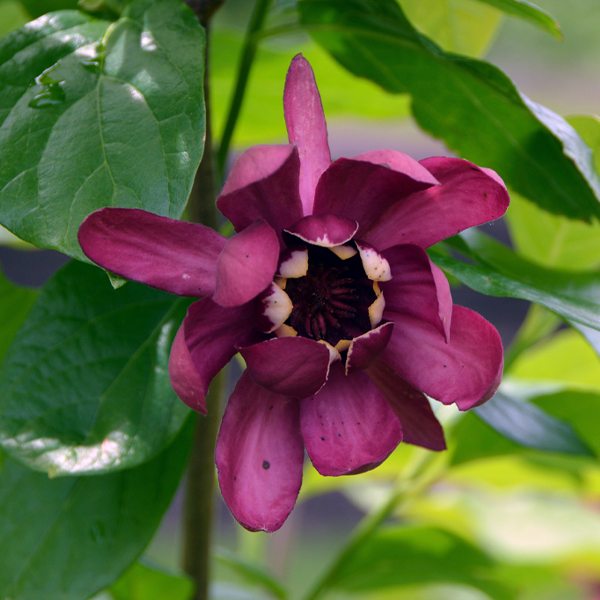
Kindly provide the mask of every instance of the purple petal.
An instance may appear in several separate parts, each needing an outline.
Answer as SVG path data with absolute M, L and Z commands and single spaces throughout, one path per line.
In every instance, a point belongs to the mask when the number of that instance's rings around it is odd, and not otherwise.
M 383 256 L 388 260 L 392 274 L 392 280 L 385 282 L 381 282 L 380 286 L 385 296 L 386 309 L 394 312 L 407 314 L 429 322 L 441 332 L 449 342 L 450 334 L 452 307 L 452 299 L 449 284 L 441 269 L 431 262 L 426 252 L 418 246 L 406 244 L 392 247 L 383 252 Z
M 224 500 L 238 522 L 249 530 L 272 532 L 280 528 L 294 507 L 302 482 L 304 451 L 299 422 L 299 404 L 297 400 L 271 393 L 254 383 L 246 371 L 242 375 L 228 403 L 221 426 L 216 447 L 216 459 L 219 483 Z
M 188 348 L 190 357 L 198 375 L 198 379 L 193 382 L 198 386 L 197 398 L 204 398 L 208 390 L 209 385 L 214 376 L 222 369 L 237 352 L 235 345 L 238 339 L 250 333 L 254 327 L 254 305 L 250 303 L 239 307 L 225 308 L 215 303 L 210 299 L 202 299 L 192 304 L 189 308 L 183 323 L 185 334 L 185 341 Z
M 185 340 L 184 328 L 183 323 L 177 333 L 172 346 L 169 358 L 168 369 L 171 386 L 179 398 L 188 406 L 194 410 L 204 415 L 207 415 L 206 404 L 206 391 L 205 386 L 193 363 Z
M 408 315 L 386 311 L 384 317 L 396 323 L 390 340 L 381 356 L 401 377 L 421 391 L 445 404 L 455 403 L 463 411 L 491 398 L 499 385 L 502 373 L 503 353 L 500 337 L 496 329 L 480 315 L 466 308 L 454 305 L 453 309 L 450 340 L 447 344 L 439 331 L 428 323 Z
M 392 205 L 413 193 L 430 188 L 438 183 L 434 176 L 416 161 L 405 154 L 391 150 L 379 150 L 360 155 L 351 159 L 343 158 L 336 160 L 325 172 L 320 179 L 316 190 L 313 214 L 330 213 L 338 214 L 357 221 L 360 225 L 358 236 L 362 238 L 362 232 L 367 231 L 374 222 Z
M 320 96 L 312 69 L 308 61 L 299 53 L 293 58 L 286 77 L 284 93 L 284 113 L 290 143 L 297 145 L 301 163 L 300 174 L 300 194 L 305 215 L 311 215 L 314 200 L 315 190 L 321 175 L 331 163 L 326 123 Z
M 358 371 L 366 369 L 383 351 L 387 345 L 391 337 L 394 324 L 392 322 L 388 322 L 354 339 L 349 347 L 346 364 L 346 373 L 350 375 Z
M 139 209 L 102 208 L 89 215 L 83 222 L 78 233 L 79 242 L 86 256 L 102 267 L 120 276 L 146 284 L 152 287 L 183 296 L 198 297 L 211 295 L 215 289 L 216 264 L 218 255 L 225 245 L 226 239 L 208 227 L 160 216 Z
M 244 230 L 258 219 L 264 219 L 277 233 L 281 242 L 281 231 L 303 217 L 303 212 L 299 192 L 300 162 L 297 149 L 289 144 L 284 146 L 255 146 L 244 152 L 235 162 L 228 177 L 222 192 L 217 201 L 218 208 L 232 223 L 237 232 Z
M 217 303 L 223 306 L 239 306 L 253 299 L 270 285 L 277 270 L 279 255 L 279 242 L 275 231 L 265 221 L 259 220 L 252 225 L 228 240 L 217 260 L 216 290 L 213 299 Z
M 482 169 L 465 160 L 451 158 L 435 157 L 420 161 L 441 184 L 411 195 L 393 205 L 379 217 L 367 231 L 361 231 L 361 238 L 377 247 L 381 251 L 391 246 L 409 243 L 418 245 L 426 248 L 465 229 L 496 219 L 503 215 L 509 205 L 509 197 L 505 187 L 500 182 L 499 177 L 491 177 L 487 169 Z
M 241 355 L 245 359 L 249 374 L 255 382 L 273 393 L 299 398 L 307 397 L 317 392 L 326 382 L 329 370 L 330 358 L 330 353 L 326 345 L 308 338 L 298 337 L 282 337 L 270 339 L 250 346 L 239 348 Z
M 384 395 L 401 424 L 403 433 L 403 441 L 432 450 L 439 451 L 446 449 L 443 429 L 436 417 L 426 396 L 403 379 L 388 365 L 383 360 L 375 360 L 366 371 L 371 380 Z
M 316 216 L 307 216 L 293 224 L 292 226 L 286 229 L 286 232 L 304 241 L 318 246 L 329 247 L 340 245 L 352 239 L 358 228 L 358 224 L 354 221 L 343 217 L 331 214 L 324 214 Z
M 301 400 L 301 431 L 308 454 L 318 472 L 327 476 L 333 476 L 358 473 L 370 470 L 382 463 L 397 446 L 402 438 L 401 426 L 385 398 L 363 371 L 346 377 L 342 363 L 335 363 L 332 367 L 328 382 L 317 395 Z

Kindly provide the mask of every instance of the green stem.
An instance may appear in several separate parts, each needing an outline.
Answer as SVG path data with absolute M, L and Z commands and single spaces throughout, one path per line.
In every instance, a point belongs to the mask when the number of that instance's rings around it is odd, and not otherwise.
M 317 582 L 303 600 L 315 600 L 336 582 L 341 569 L 357 550 L 394 512 L 402 500 L 406 501 L 408 497 L 419 493 L 431 483 L 427 470 L 431 463 L 437 459 L 436 453 L 420 449 L 415 449 L 414 460 L 407 466 L 402 479 L 398 486 L 393 490 L 385 503 L 364 517 L 352 533 L 347 543 L 329 568 Z
M 241 109 L 251 69 L 256 53 L 259 40 L 258 34 L 262 28 L 272 0 L 257 0 L 246 32 L 242 50 L 235 89 L 231 101 L 226 122 L 217 155 L 217 169 L 219 181 L 222 181 L 232 137 Z
M 192 600 L 209 600 L 209 590 L 211 536 L 213 517 L 215 476 L 214 453 L 220 420 L 220 401 L 225 377 L 223 369 L 212 381 L 207 398 L 207 416 L 200 415 L 197 420 L 191 457 L 187 477 L 184 511 L 184 529 L 183 566 L 186 573 L 191 576 L 197 587 Z

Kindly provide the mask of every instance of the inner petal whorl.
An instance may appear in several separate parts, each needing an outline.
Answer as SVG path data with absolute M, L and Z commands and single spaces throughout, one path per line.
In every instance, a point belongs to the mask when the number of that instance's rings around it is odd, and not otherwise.
M 352 339 L 370 330 L 369 307 L 376 299 L 372 281 L 366 275 L 359 255 L 343 260 L 328 249 L 315 246 L 308 246 L 308 270 L 305 276 L 287 279 L 286 292 L 292 301 L 293 309 L 286 323 L 295 329 L 300 336 L 318 340 L 324 340 L 334 346 L 342 339 Z

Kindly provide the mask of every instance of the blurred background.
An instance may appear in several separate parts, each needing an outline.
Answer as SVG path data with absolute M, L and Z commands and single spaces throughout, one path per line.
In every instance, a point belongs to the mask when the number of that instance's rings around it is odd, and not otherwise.
M 590 469 L 582 479 L 580 466 L 566 460 L 560 467 L 540 454 L 508 455 L 456 463 L 450 473 L 431 487 L 425 497 L 403 512 L 403 518 L 412 517 L 449 528 L 473 541 L 504 562 L 507 577 L 520 582 L 526 600 L 591 600 L 600 598 L 600 470 Z M 474 0 L 399 0 L 402 7 L 419 30 L 432 38 L 446 50 L 487 59 L 502 69 L 525 95 L 564 116 L 600 113 L 600 2 L 596 0 L 540 0 L 537 4 L 559 20 L 565 40 L 559 41 L 523 20 L 503 16 L 498 10 Z M 434 155 L 450 155 L 444 145 L 420 132 L 409 117 L 409 98 L 386 94 L 368 81 L 357 81 L 301 33 L 267 38 L 259 51 L 233 146 L 235 155 L 250 144 L 286 141 L 282 105 L 283 80 L 291 57 L 301 50 L 311 62 L 322 94 L 333 158 L 351 156 L 378 148 L 393 148 L 419 159 Z M 324 479 L 308 469 L 298 506 L 277 534 L 249 534 L 236 525 L 219 498 L 215 546 L 240 550 L 247 559 L 266 563 L 274 574 L 288 579 L 299 596 L 308 588 L 368 509 L 380 498 L 393 478 L 410 458 L 411 447 L 402 447 L 373 474 L 341 480 Z M 513 368 L 513 377 L 545 384 L 569 381 L 586 390 L 600 388 L 600 366 L 596 353 L 568 332 L 526 352 Z M 228 0 L 215 20 L 211 46 L 213 127 L 217 140 L 223 127 L 243 33 L 253 5 L 247 0 Z M 29 249 L 3 230 L 0 234 L 0 262 L 5 275 L 19 285 L 39 287 L 68 259 L 56 252 Z M 506 347 L 510 344 L 529 308 L 524 301 L 483 296 L 465 287 L 453 288 L 454 302 L 476 309 L 499 329 Z M 173 568 L 179 565 L 181 493 L 178 494 L 146 556 L 152 561 Z M 438 585 L 425 588 L 417 586 L 372 594 L 368 598 L 476 600 L 489 597 L 471 587 Z M 75 3 L 0 0 L 0 36 L 51 8 L 62 8 Z M 510 218 L 484 227 L 486 232 L 507 243 L 520 243 L 519 251 L 543 265 L 539 248 L 516 225 L 511 232 Z M 257 590 L 255 597 L 237 589 L 235 572 L 217 559 L 215 566 L 222 598 L 264 598 Z M 510 210 L 533 219 L 542 218 L 526 201 L 515 198 Z M 279 1 L 273 26 L 286 25 L 293 2 Z M 450 410 L 441 410 L 438 416 L 451 427 L 458 417 Z M 231 390 L 241 367 L 233 360 L 230 367 Z M 591 240 L 600 232 L 597 226 L 583 228 Z M 597 269 L 600 257 L 593 256 L 583 267 Z M 552 265 L 567 269 L 570 258 L 566 255 Z

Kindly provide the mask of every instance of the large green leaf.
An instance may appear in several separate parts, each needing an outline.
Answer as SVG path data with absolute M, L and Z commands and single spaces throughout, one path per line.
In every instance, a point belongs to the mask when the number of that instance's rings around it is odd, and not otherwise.
M 28 470 L 5 458 L 0 475 L 0 597 L 18 600 L 84 600 L 113 583 L 140 554 L 151 539 L 177 488 L 186 464 L 190 446 L 193 424 L 191 420 L 172 445 L 152 460 L 133 469 L 96 477 L 70 477 L 51 479 L 45 474 Z
M 193 581 L 183 573 L 174 573 L 159 569 L 145 562 L 138 562 L 133 565 L 122 577 L 111 586 L 110 593 L 114 600 L 189 600 L 194 590 Z
M 592 153 L 572 127 L 557 115 L 521 95 L 508 78 L 491 64 L 447 53 L 415 31 L 394 0 L 301 0 L 298 4 L 302 23 L 314 38 L 351 72 L 374 81 L 390 92 L 411 94 L 413 114 L 421 127 L 434 136 L 443 139 L 452 150 L 480 165 L 497 170 L 509 186 L 551 212 L 584 219 L 600 216 L 600 182 L 594 168 Z
M 465 238 L 469 241 L 464 246 L 464 252 L 480 264 L 468 264 L 457 259 L 432 253 L 433 260 L 446 271 L 470 287 L 482 293 L 493 296 L 522 298 L 539 304 L 572 321 L 600 330 L 600 273 L 570 273 L 540 267 L 518 256 L 509 249 L 491 238 L 476 231 L 471 231 Z
M 524 19 L 543 30 L 549 33 L 558 39 L 562 39 L 561 29 L 559 24 L 554 17 L 542 9 L 535 5 L 524 0 L 478 0 L 481 2 L 497 8 L 508 14 Z
M 19 237 L 36 245 L 55 249 L 85 260 L 76 238 L 79 225 L 87 214 L 103 206 L 139 207 L 160 214 L 178 218 L 184 208 L 203 149 L 204 122 L 203 81 L 204 33 L 190 9 L 178 0 L 135 0 L 114 24 L 78 12 L 66 11 L 46 15 L 5 37 L 0 45 L 0 222 Z
M 29 16 L 22 5 L 18 0 L 0 0 L 0 37 L 22 26 L 29 20 Z
M 67 475 L 77 473 L 96 473 L 132 467 L 149 459 L 165 447 L 180 428 L 188 413 L 187 407 L 177 398 L 170 385 L 167 370 L 170 346 L 189 302 L 133 282 L 114 291 L 104 272 L 98 268 L 73 261 L 56 274 L 41 292 L 24 325 L 16 336 L 0 370 L 0 441 L 5 451 L 14 459 L 34 469 L 47 471 L 52 475 Z
M 334 587 L 354 592 L 375 590 L 395 586 L 441 583 L 459 583 L 478 588 L 497 600 L 507 600 L 515 597 L 514 592 L 493 580 L 494 561 L 480 549 L 449 532 L 432 527 L 422 526 L 396 526 L 382 529 L 365 541 L 341 567 L 334 582 Z
M 0 320 L 0 365 L 12 340 L 17 331 L 24 321 L 36 298 L 37 292 L 31 289 L 17 286 L 8 281 L 0 271 L 0 314 L 2 317 Z

